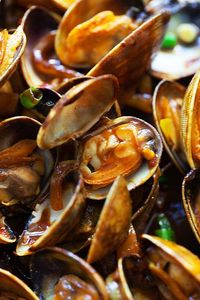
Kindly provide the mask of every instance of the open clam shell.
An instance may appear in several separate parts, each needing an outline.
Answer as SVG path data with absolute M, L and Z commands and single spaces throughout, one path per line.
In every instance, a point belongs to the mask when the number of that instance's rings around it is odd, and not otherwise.
M 199 191 L 200 183 L 200 170 L 196 169 L 195 170 L 191 170 L 185 177 L 183 181 L 182 188 L 182 198 L 184 206 L 185 212 L 191 227 L 198 241 L 200 242 L 200 197 L 199 199 L 200 193 L 200 189 Z
M 70 297 L 72 291 L 76 292 L 77 296 L 84 296 L 88 295 L 89 299 L 93 293 L 94 299 L 103 300 L 107 300 L 108 298 L 105 286 L 103 280 L 97 272 L 88 264 L 82 259 L 70 252 L 59 248 L 48 248 L 37 252 L 33 257 L 31 267 L 32 280 L 33 280 L 36 290 L 39 296 L 43 299 L 54 299 L 55 292 L 59 293 L 58 282 L 60 282 L 60 293 L 64 293 L 65 295 Z M 64 284 L 64 277 L 68 285 L 66 286 L 62 285 L 62 279 Z M 89 293 L 92 291 L 92 294 Z M 41 273 L 41 269 L 43 270 Z
M 115 248 L 125 240 L 128 234 L 128 230 L 130 225 L 131 220 L 132 208 L 132 203 L 127 187 L 126 182 L 123 177 L 119 176 L 114 182 L 109 192 L 105 203 L 99 219 L 97 225 L 95 233 L 92 240 L 88 255 L 87 260 L 90 263 L 100 259 L 105 256 L 109 253 L 115 250 Z
M 110 73 L 116 76 L 119 80 L 120 86 L 126 90 L 126 85 L 135 85 L 149 67 L 150 62 L 152 55 L 158 46 L 161 40 L 165 30 L 166 25 L 169 19 L 168 13 L 164 12 L 152 17 L 145 22 L 141 25 L 121 42 L 111 50 L 108 54 L 104 56 L 102 60 L 89 71 L 88 76 L 98 76 L 104 74 Z M 122 100 L 123 102 L 123 95 Z
M 54 50 L 54 46 L 55 32 L 57 28 L 59 20 L 55 15 L 44 9 L 39 7 L 34 6 L 29 9 L 25 14 L 22 20 L 22 25 L 27 36 L 27 45 L 25 49 L 24 54 L 21 61 L 21 66 L 23 75 L 26 81 L 29 86 L 58 88 L 60 84 L 61 84 L 71 78 L 80 76 L 81 74 L 65 67 L 61 63 L 57 57 Z
M 50 151 L 43 151 L 38 148 L 35 140 L 40 126 L 41 124 L 35 120 L 24 116 L 20 116 L 4 120 L 0 124 L 0 133 L 1 137 L 0 148 L 0 161 L 1 171 L 4 175 L 1 179 L 1 204 L 8 206 L 18 203 L 30 205 L 45 188 L 48 179 L 53 169 L 56 158 Z
M 14 72 L 16 69 L 18 65 L 22 55 L 25 49 L 26 43 L 26 37 L 22 28 L 22 26 L 19 26 L 13 33 L 9 34 L 6 29 L 0 32 L 1 35 L 0 40 L 0 63 L 1 61 L 0 70 L 0 88 L 5 83 Z
M 16 299 L 35 300 L 39 300 L 39 299 L 29 287 L 23 282 L 18 278 L 11 273 L 3 269 L 0 269 L 0 295 L 2 299 Z
M 132 5 L 142 7 L 142 1 L 135 1 L 131 2 L 126 0 L 125 1 L 119 0 L 120 1 L 108 0 L 98 0 L 94 2 L 91 0 L 82 0 L 80 1 L 76 1 L 67 11 L 62 19 L 57 32 L 55 44 L 56 52 L 58 56 L 64 64 L 73 66 L 74 67 L 79 67 L 87 68 L 96 63 L 101 56 L 100 53 L 103 55 L 111 48 L 119 42 L 125 36 L 138 26 L 127 16 L 125 15 Z M 114 16 L 113 13 L 119 15 L 123 15 L 123 19 L 120 27 L 119 25 L 117 33 L 113 25 L 117 26 L 117 22 L 120 22 L 118 17 L 118 21 L 114 22 L 109 25 Z M 96 31 L 100 33 L 92 37 L 92 41 L 87 35 L 89 31 L 91 35 L 95 33 L 94 26 L 97 26 Z M 82 42 L 81 45 L 74 43 L 79 42 L 80 38 Z M 98 13 L 104 13 L 101 16 L 97 17 Z M 91 52 L 84 56 L 84 52 L 88 53 L 87 50 Z M 111 30 L 111 37 L 107 36 Z M 91 45 L 90 49 L 87 49 L 89 43 Z M 107 25 L 106 31 L 103 29 Z M 102 45 L 98 46 L 100 41 Z M 81 34 L 82 30 L 85 34 Z M 76 33 L 72 36 L 72 32 Z M 82 49 L 78 47 L 82 45 Z M 107 72 L 104 74 L 108 74 L 111 72 Z M 99 31 L 102 25 L 102 29 Z M 84 39 L 86 37 L 86 42 Z M 89 22 L 91 22 L 89 26 Z
M 164 145 L 170 157 L 180 171 L 184 174 L 187 169 L 187 165 L 185 156 L 182 147 L 180 121 L 181 123 L 181 109 L 184 97 L 186 91 L 185 87 L 176 82 L 168 81 L 163 81 L 158 84 L 155 90 L 153 97 L 153 110 L 154 120 L 158 131 L 162 139 Z
M 78 164 L 74 161 L 66 161 L 58 164 L 52 176 L 51 183 L 50 194 L 47 194 L 41 203 L 37 204 L 28 223 L 26 228 L 19 239 L 16 251 L 17 255 L 21 256 L 30 254 L 32 252 L 47 246 L 51 246 L 63 241 L 72 228 L 79 222 L 85 205 L 85 200 L 83 192 L 83 181 L 78 169 Z
M 161 49 L 155 56 L 151 64 L 151 74 L 156 77 L 161 79 L 170 80 L 174 80 L 182 78 L 193 75 L 200 67 L 200 37 L 198 36 L 196 41 L 189 45 L 181 43 L 177 44 L 174 49 L 170 50 L 165 50 Z M 180 5 L 180 9 L 173 14 L 169 23 L 168 31 L 175 33 L 179 24 L 185 23 L 189 23 L 196 24 L 199 28 L 199 19 L 200 5 L 198 1 L 191 1 L 196 3 L 196 5 L 192 6 L 193 3 L 187 2 L 183 5 Z
M 143 239 L 149 242 L 150 247 L 146 250 L 146 254 L 149 264 L 149 268 L 156 281 L 156 285 L 157 285 L 162 295 L 163 295 L 168 299 L 180 299 L 199 298 L 200 294 L 200 262 L 199 258 L 187 249 L 173 242 L 161 239 L 157 237 L 144 234 Z
M 199 102 L 200 96 L 199 98 L 200 92 L 200 71 L 198 71 L 193 78 L 188 87 L 184 98 L 183 103 L 181 117 L 181 135 L 182 139 L 183 147 L 188 163 L 191 168 L 198 168 L 200 165 L 200 154 L 199 150 L 200 144 L 200 130 L 199 123 L 200 107 Z
M 75 86 L 64 95 L 50 112 L 39 131 L 37 141 L 40 148 L 52 148 L 64 143 L 70 139 L 80 137 L 92 127 L 106 112 L 110 110 L 116 99 L 116 95 L 118 88 L 117 79 L 111 75 L 107 75 L 87 80 Z
M 140 119 L 132 117 L 121 117 L 113 120 L 109 120 L 95 131 L 90 133 L 86 136 L 84 138 L 80 155 L 80 169 L 83 175 L 83 178 L 86 184 L 86 192 L 89 199 L 101 199 L 105 198 L 114 179 L 119 175 L 125 176 L 127 182 L 128 190 L 131 190 L 144 183 L 154 174 L 158 166 L 162 152 L 162 143 L 156 130 L 151 125 Z M 141 138 L 142 144 L 141 152 L 144 146 L 144 152 L 149 149 L 152 149 L 152 157 L 147 158 L 147 160 L 141 156 L 141 161 L 137 153 L 137 146 L 134 148 L 133 136 L 138 137 L 138 143 Z M 104 161 L 104 156 L 108 151 L 108 155 Z M 127 145 L 131 147 L 126 149 Z M 135 157 L 132 161 L 132 159 L 135 154 Z M 123 134 L 121 131 L 122 128 Z

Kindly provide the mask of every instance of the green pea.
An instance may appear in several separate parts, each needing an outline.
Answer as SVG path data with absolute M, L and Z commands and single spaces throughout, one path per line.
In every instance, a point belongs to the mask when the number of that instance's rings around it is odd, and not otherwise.
M 173 49 L 177 44 L 177 39 L 176 35 L 172 32 L 167 32 L 164 37 L 162 41 L 162 45 L 161 43 L 163 49 Z
M 20 101 L 22 105 L 23 106 L 28 109 L 32 109 L 33 108 L 40 102 L 43 97 L 43 93 L 38 89 L 34 87 L 30 87 L 30 88 L 26 90 L 22 93 L 20 95 Z
M 159 229 L 155 230 L 155 234 L 165 240 L 168 240 L 175 241 L 175 233 L 171 226 L 171 225 L 169 221 L 165 215 L 166 214 L 159 214 L 157 218 L 158 224 Z
M 157 229 L 155 232 L 156 235 L 161 238 L 165 240 L 174 241 L 175 241 L 175 235 L 173 230 L 172 229 L 168 229 L 164 228 L 165 229 Z

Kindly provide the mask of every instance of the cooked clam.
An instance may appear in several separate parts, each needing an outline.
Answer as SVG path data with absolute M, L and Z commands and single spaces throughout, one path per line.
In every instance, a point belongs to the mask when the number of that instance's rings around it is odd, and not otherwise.
M 200 88 L 200 71 L 198 71 L 193 78 L 188 87 L 185 95 L 182 108 L 181 121 L 181 134 L 183 146 L 184 151 L 188 162 L 191 168 L 200 167 L 200 130 L 199 115 L 200 111 L 199 102 L 200 96 L 199 98 Z
M 149 67 L 150 61 L 152 56 L 159 44 L 161 40 L 165 30 L 165 28 L 169 19 L 169 13 L 163 12 L 150 18 L 141 25 L 134 31 L 129 35 L 120 43 L 104 56 L 102 60 L 97 64 L 89 71 L 88 75 L 93 76 L 98 76 L 104 74 L 111 73 L 117 77 L 119 81 L 121 89 L 120 94 L 120 99 L 123 104 L 123 95 L 127 93 L 130 89 L 131 93 L 133 93 L 133 89 Z
M 142 184 L 150 178 L 155 172 L 159 163 L 162 151 L 162 144 L 159 136 L 156 131 L 152 126 L 141 120 L 133 117 L 123 117 L 112 120 L 108 120 L 100 128 L 84 137 L 82 149 L 80 169 L 83 176 L 83 179 L 86 184 L 87 194 L 89 198 L 96 199 L 100 199 L 105 198 L 110 184 L 114 181 L 117 176 L 122 175 L 126 178 L 129 190 L 130 190 Z
M 149 269 L 156 280 L 156 284 L 161 294 L 166 299 L 176 299 L 180 300 L 187 299 L 199 299 L 200 295 L 200 261 L 198 257 L 191 252 L 185 248 L 173 242 L 165 240 L 160 239 L 160 238 L 144 234 L 143 237 L 150 244 L 148 249 L 146 250 L 146 254 L 149 265 Z
M 16 69 L 20 59 L 24 51 L 26 43 L 26 37 L 23 31 L 22 26 L 20 26 L 12 33 L 9 32 L 5 29 L 1 31 L 0 32 L 0 86 L 2 86 L 6 81 L 13 73 Z
M 134 30 L 138 27 L 137 21 L 125 14 L 131 6 L 129 1 L 109 1 L 103 0 L 94 2 L 90 0 L 81 0 L 83 1 L 78 1 L 73 5 L 69 9 L 64 16 L 59 26 L 56 36 L 56 41 L 55 46 L 57 55 L 64 64 L 75 67 L 90 68 L 100 61 L 102 57 Z
M 64 66 L 57 57 L 54 50 L 54 46 L 55 32 L 57 28 L 58 24 L 58 20 L 53 14 L 46 10 L 39 7 L 31 7 L 25 14 L 22 20 L 22 25 L 27 36 L 27 45 L 24 54 L 22 58 L 21 64 L 23 75 L 25 79 L 29 86 L 42 87 L 58 88 L 59 85 L 71 78 L 80 76 L 80 73 L 69 69 Z
M 199 188 L 200 184 L 200 173 L 199 169 L 195 169 L 197 170 L 191 170 L 185 177 L 183 181 L 182 188 L 182 196 L 185 212 L 192 229 L 198 241 L 200 242 L 200 192 Z
M 49 177 L 53 167 L 54 163 L 53 157 L 49 151 L 42 151 L 38 148 L 35 140 L 40 124 L 36 121 L 27 117 L 14 117 L 1 122 L 0 127 L 1 142 L 0 145 L 0 167 L 1 171 L 0 182 L 0 204 L 4 206 L 10 206 L 21 203 L 21 204 L 28 205 L 32 203 L 39 194 L 46 183 L 46 181 Z
M 118 88 L 117 79 L 111 75 L 105 75 L 99 77 L 87 80 L 76 85 L 67 92 L 58 102 L 48 115 L 39 131 L 37 139 L 38 146 L 41 148 L 52 148 L 66 142 L 70 139 L 80 137 L 92 127 L 106 112 L 110 110 L 116 99 L 116 95 Z
M 36 253 L 33 257 L 31 267 L 31 272 L 33 281 L 37 292 L 40 297 L 45 300 L 50 299 L 79 299 L 104 300 L 108 299 L 108 297 L 103 279 L 100 276 L 93 268 L 82 259 L 68 251 L 58 248 L 47 248 Z
M 162 138 L 165 147 L 168 153 L 175 164 L 183 174 L 187 168 L 186 160 L 183 149 L 182 145 L 181 136 L 181 110 L 184 97 L 186 91 L 185 87 L 175 82 L 169 81 L 163 81 L 159 83 L 154 92 L 153 101 L 153 111 L 155 123 L 158 130 Z
M 30 254 L 32 252 L 47 246 L 51 246 L 63 241 L 64 239 L 70 231 L 79 221 L 83 212 L 85 201 L 83 191 L 83 181 L 78 169 L 78 164 L 74 161 L 65 161 L 58 164 L 55 169 L 51 179 L 50 192 L 46 194 L 36 206 L 28 223 L 18 242 L 16 253 L 21 256 Z
M 11 273 L 3 269 L 0 269 L 0 298 L 3 299 L 9 299 L 34 300 L 39 300 L 39 299 L 29 287 L 23 282 L 18 278 Z

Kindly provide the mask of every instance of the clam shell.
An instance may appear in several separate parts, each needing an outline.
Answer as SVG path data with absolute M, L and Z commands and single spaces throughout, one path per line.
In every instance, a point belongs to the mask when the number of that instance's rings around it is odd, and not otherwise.
M 54 50 L 54 42 L 55 32 L 57 28 L 60 18 L 56 15 L 43 8 L 34 6 L 27 10 L 22 20 L 22 25 L 27 36 L 27 45 L 25 49 L 24 54 L 21 61 L 21 67 L 23 75 L 26 81 L 29 86 L 42 87 L 48 87 L 56 89 L 64 82 L 68 81 L 68 79 L 74 77 L 78 77 L 82 75 L 81 73 L 71 70 L 63 66 L 57 57 Z M 40 69 L 38 69 L 34 60 L 34 54 L 40 62 Z M 58 64 L 56 72 L 51 70 Z M 43 72 L 44 68 L 47 71 Z
M 137 171 L 125 177 L 129 191 L 143 184 L 154 174 L 158 167 L 159 162 L 162 154 L 162 143 L 159 135 L 154 127 L 142 120 L 134 117 L 122 117 L 112 120 L 108 120 L 103 126 L 85 136 L 84 139 L 86 140 L 91 137 L 100 134 L 104 131 L 119 125 L 124 124 L 131 122 L 139 129 L 148 129 L 153 135 L 156 141 L 156 149 L 157 161 L 154 167 L 149 168 L 147 161 L 142 164 Z M 87 198 L 93 199 L 100 200 L 106 197 L 111 186 L 110 184 L 104 187 L 99 187 L 92 185 L 85 185 L 86 190 Z
M 23 282 L 18 278 L 11 273 L 3 269 L 0 269 L 0 294 L 4 292 L 10 294 L 8 293 L 14 294 L 16 298 L 14 299 L 19 299 L 21 298 L 31 300 L 39 300 L 39 299 L 29 287 Z
M 75 86 L 64 95 L 50 112 L 38 133 L 37 142 L 40 148 L 52 148 L 66 142 L 70 139 L 80 137 L 98 121 L 103 114 L 110 110 L 115 101 L 118 87 L 116 78 L 110 75 L 106 75 L 96 78 L 87 80 Z
M 89 251 L 87 259 L 88 263 L 93 263 L 94 261 L 99 260 L 106 255 L 111 252 L 120 244 L 124 241 L 128 234 L 128 231 L 131 219 L 132 209 L 132 203 L 127 187 L 126 182 L 123 177 L 119 176 L 114 182 L 109 192 L 105 203 L 96 227 L 96 229 Z
M 106 290 L 103 280 L 97 272 L 88 264 L 84 260 L 70 252 L 59 248 L 48 248 L 37 252 L 33 257 L 31 265 L 31 275 L 37 291 L 40 296 L 44 299 L 53 299 L 55 285 L 61 277 L 69 274 L 78 276 L 80 278 L 84 281 L 90 284 L 95 288 L 98 293 L 99 299 L 103 300 L 107 300 L 108 296 Z M 41 267 L 43 271 L 41 273 Z
M 39 129 L 41 125 L 42 124 L 34 119 L 24 116 L 16 116 L 18 117 L 13 117 L 0 122 L 0 134 L 1 138 L 0 145 L 0 151 L 1 151 L 24 139 L 31 139 L 35 140 Z M 54 165 L 57 159 L 57 155 L 55 151 L 51 153 L 48 151 L 42 151 L 41 153 L 44 158 L 45 164 L 45 174 L 42 179 L 41 186 L 45 188 L 46 183 L 52 171 Z
M 187 218 L 192 229 L 198 241 L 199 243 L 200 241 L 200 222 L 199 224 L 200 214 L 199 216 L 200 211 L 199 206 L 200 208 L 199 197 L 200 176 L 200 170 L 196 169 L 197 170 L 191 170 L 184 178 L 182 186 L 182 198 L 185 211 Z
M 21 61 L 21 66 L 23 75 L 28 85 L 38 87 L 44 85 L 45 81 L 38 73 L 35 69 L 31 59 L 32 55 L 32 51 L 33 49 L 41 38 L 50 31 L 56 30 L 58 25 L 58 21 L 47 11 L 43 9 L 35 7 L 32 7 L 28 10 L 27 10 L 22 20 L 22 25 L 27 36 L 27 45 L 25 49 L 24 54 Z
M 163 98 L 164 97 L 168 99 L 169 103 L 173 101 L 179 101 L 179 100 L 184 98 L 185 92 L 186 91 L 185 87 L 181 85 L 178 83 L 170 81 L 161 81 L 157 86 L 154 92 L 152 106 L 153 104 L 153 114 L 155 123 L 158 131 L 161 137 L 166 150 L 174 163 L 181 173 L 185 173 L 187 169 L 187 165 L 185 156 L 183 150 L 182 151 L 181 136 L 180 139 L 180 145 L 179 149 L 175 149 L 170 145 L 169 145 L 167 140 L 160 126 L 161 114 L 159 110 L 159 106 Z M 177 114 L 179 113 L 177 110 Z
M 15 71 L 17 67 L 24 52 L 26 44 L 26 36 L 21 26 L 20 26 L 17 28 L 18 34 L 21 38 L 21 42 L 19 46 L 16 51 L 15 55 L 12 62 L 8 67 L 3 73 L 4 74 L 0 74 L 0 87 L 4 85 L 4 84 Z
M 170 241 L 164 240 L 158 237 L 152 236 L 143 233 L 142 238 L 145 240 L 149 241 L 151 245 L 152 245 L 164 252 L 169 258 L 184 269 L 192 278 L 198 285 L 199 287 L 200 279 L 200 259 L 195 255 L 187 249 L 175 243 Z
M 64 239 L 70 231 L 79 221 L 83 211 L 85 205 L 85 201 L 83 191 L 83 181 L 78 171 L 78 164 L 74 161 L 67 161 L 65 166 L 67 173 L 68 179 L 64 184 L 62 194 L 63 207 L 56 210 L 51 206 L 49 199 L 50 197 L 48 193 L 45 198 L 41 204 L 37 204 L 28 223 L 27 228 L 23 232 L 18 242 L 16 250 L 16 254 L 20 256 L 31 254 L 31 252 L 48 246 L 52 246 L 64 240 Z M 72 179 L 72 174 L 76 177 L 73 183 L 69 181 L 69 175 Z M 46 224 L 45 228 L 41 229 L 42 224 Z M 53 199 L 53 201 L 57 202 L 57 199 Z
M 102 60 L 89 71 L 87 75 L 92 76 L 98 76 L 104 74 L 111 74 L 115 75 L 118 79 L 121 87 L 125 88 L 127 84 L 128 85 L 132 84 L 132 85 L 136 84 L 145 72 L 149 67 L 150 62 L 152 55 L 156 50 L 161 40 L 164 33 L 165 27 L 169 19 L 168 13 L 162 12 L 153 17 L 149 19 L 145 22 L 129 35 L 120 43 L 111 50 L 108 54 L 104 56 Z
M 200 129 L 196 128 L 198 127 L 197 123 L 199 122 L 198 117 L 199 104 L 200 82 L 200 71 L 198 71 L 193 78 L 188 87 L 185 95 L 182 108 L 181 119 L 181 135 L 183 146 L 184 151 L 188 162 L 191 168 L 199 167 L 200 163 L 196 160 L 195 161 L 194 156 L 192 152 L 192 140 L 193 138 L 196 143 L 200 141 L 198 136 L 193 137 L 194 133 L 200 134 L 200 133 L 196 131 Z
M 121 15 L 125 14 L 131 6 L 130 2 L 126 0 L 121 0 L 117 1 L 113 0 L 96 0 L 95 2 L 92 0 L 80 0 L 72 4 L 69 8 L 60 22 L 56 36 L 55 44 L 56 52 L 58 56 L 62 61 L 65 53 L 66 43 L 67 37 L 71 30 L 76 26 L 88 20 L 93 17 L 100 12 L 109 10 L 114 12 L 114 14 Z M 107 72 L 103 74 L 110 74 L 110 72 Z M 133 5 L 137 3 L 134 1 Z

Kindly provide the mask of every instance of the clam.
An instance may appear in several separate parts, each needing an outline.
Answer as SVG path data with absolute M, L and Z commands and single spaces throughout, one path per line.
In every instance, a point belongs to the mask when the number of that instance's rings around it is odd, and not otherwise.
M 16 69 L 22 55 L 24 51 L 26 43 L 26 37 L 21 26 L 19 26 L 13 33 L 9 32 L 5 29 L 1 31 L 0 32 L 0 88 L 4 84 L 9 77 L 13 74 Z
M 35 140 L 40 124 L 39 122 L 27 117 L 14 117 L 0 122 L 0 133 L 1 137 L 0 150 L 0 166 L 1 170 L 0 187 L 0 202 L 1 206 L 11 206 L 17 204 L 30 205 L 42 191 L 51 172 L 54 164 L 54 159 L 52 155 L 49 151 L 42 151 L 38 148 Z
M 155 56 L 151 64 L 151 74 L 156 77 L 162 79 L 169 80 L 173 80 L 182 78 L 193 75 L 200 67 L 200 39 L 198 35 L 195 41 L 188 44 L 178 41 L 177 45 L 172 49 L 161 49 Z M 192 24 L 198 28 L 199 28 L 199 18 L 200 6 L 199 1 L 191 1 L 194 3 L 190 3 L 188 0 L 184 5 L 180 5 L 178 11 L 176 10 L 172 15 L 168 28 L 168 32 L 178 35 L 177 29 L 179 25 L 187 23 Z M 186 38 L 190 33 L 185 33 Z
M 90 68 L 100 61 L 102 57 L 134 30 L 138 27 L 137 21 L 125 14 L 130 9 L 131 5 L 128 1 L 112 1 L 103 0 L 94 2 L 90 0 L 85 1 L 83 0 L 75 2 L 65 14 L 59 26 L 56 36 L 55 46 L 57 55 L 64 64 L 77 68 Z M 132 4 L 137 5 L 140 1 L 140 7 L 142 5 L 140 0 Z
M 47 246 L 51 246 L 63 241 L 72 228 L 79 222 L 85 205 L 85 201 L 83 191 L 83 181 L 78 169 L 78 164 L 74 161 L 63 161 L 58 164 L 55 169 L 51 179 L 50 190 L 41 200 L 36 206 L 29 221 L 18 242 L 16 251 L 17 255 L 21 256 L 30 254 L 32 252 Z
M 159 83 L 154 92 L 153 101 L 153 111 L 155 123 L 158 130 L 162 138 L 163 143 L 170 157 L 180 171 L 183 173 L 187 170 L 187 164 L 182 145 L 181 134 L 181 110 L 184 97 L 186 91 L 185 87 L 178 83 L 171 81 L 163 81 Z
M 40 148 L 52 148 L 70 140 L 81 136 L 93 126 L 106 112 L 110 110 L 116 99 L 116 94 L 118 86 L 116 78 L 111 75 L 106 75 L 87 80 L 73 87 L 64 95 L 62 97 L 48 115 L 39 131 L 37 141 Z
M 29 287 L 23 282 L 18 278 L 8 271 L 4 270 L 5 269 L 0 269 L 0 298 L 3 299 L 13 299 L 32 300 L 39 300 L 39 299 Z
M 33 280 L 38 295 L 43 299 L 72 299 L 85 298 L 97 300 L 106 300 L 108 297 L 103 279 L 100 276 L 93 268 L 82 259 L 68 251 L 58 248 L 47 248 L 36 253 L 33 257 L 31 267 L 32 280 Z
M 163 240 L 160 238 L 148 235 L 143 235 L 144 240 L 149 242 L 149 246 L 145 252 L 146 257 L 148 261 L 148 266 L 150 271 L 154 277 L 158 288 L 162 296 L 166 299 L 177 299 L 181 300 L 186 299 L 199 299 L 200 295 L 200 261 L 198 257 L 191 252 L 185 248 L 171 241 Z
M 22 25 L 27 36 L 27 45 L 24 54 L 22 58 L 21 64 L 23 75 L 26 81 L 29 86 L 58 88 L 59 85 L 71 78 L 78 77 L 82 74 L 65 67 L 59 60 L 56 55 L 54 50 L 54 46 L 55 32 L 57 28 L 59 20 L 55 15 L 44 9 L 37 7 L 31 7 L 25 14 L 22 20 Z
M 164 32 L 167 23 L 169 19 L 168 13 L 163 12 L 150 18 L 141 25 L 108 53 L 108 54 L 104 56 L 102 60 L 97 64 L 89 71 L 88 75 L 93 76 L 98 76 L 104 74 L 111 73 L 117 77 L 119 81 L 121 89 L 120 94 L 120 100 L 123 104 L 123 95 L 126 95 L 126 92 L 133 93 L 133 89 L 149 67 L 150 61 L 153 54 L 159 44 Z
M 97 224 L 95 233 L 92 240 L 88 255 L 87 260 L 90 263 L 100 259 L 116 249 L 119 245 L 123 243 L 127 236 L 131 220 L 132 208 L 132 203 L 127 187 L 126 182 L 123 178 L 119 176 L 114 182 L 109 192 L 105 203 Z
M 121 175 L 125 176 L 129 190 L 133 189 L 147 181 L 155 172 L 159 163 L 162 151 L 162 144 L 159 136 L 155 129 L 149 124 L 139 119 L 132 117 L 121 117 L 119 118 L 105 121 L 103 125 L 87 135 L 85 135 L 82 144 L 80 170 L 83 176 L 83 179 L 86 185 L 87 196 L 92 199 L 102 199 L 106 197 L 110 186 L 117 176 Z
M 200 78 L 200 71 L 198 71 L 193 78 L 188 87 L 185 95 L 182 108 L 181 119 L 181 135 L 182 139 L 183 147 L 188 163 L 191 168 L 198 168 L 200 165 L 200 138 L 199 115 L 200 111 L 199 104 Z
M 198 169 L 194 169 L 196 170 L 191 170 L 185 177 L 183 181 L 182 188 L 182 196 L 185 212 L 192 229 L 198 241 L 200 242 L 200 207 L 200 202 L 199 200 L 200 192 L 199 188 L 200 184 L 200 170 Z

